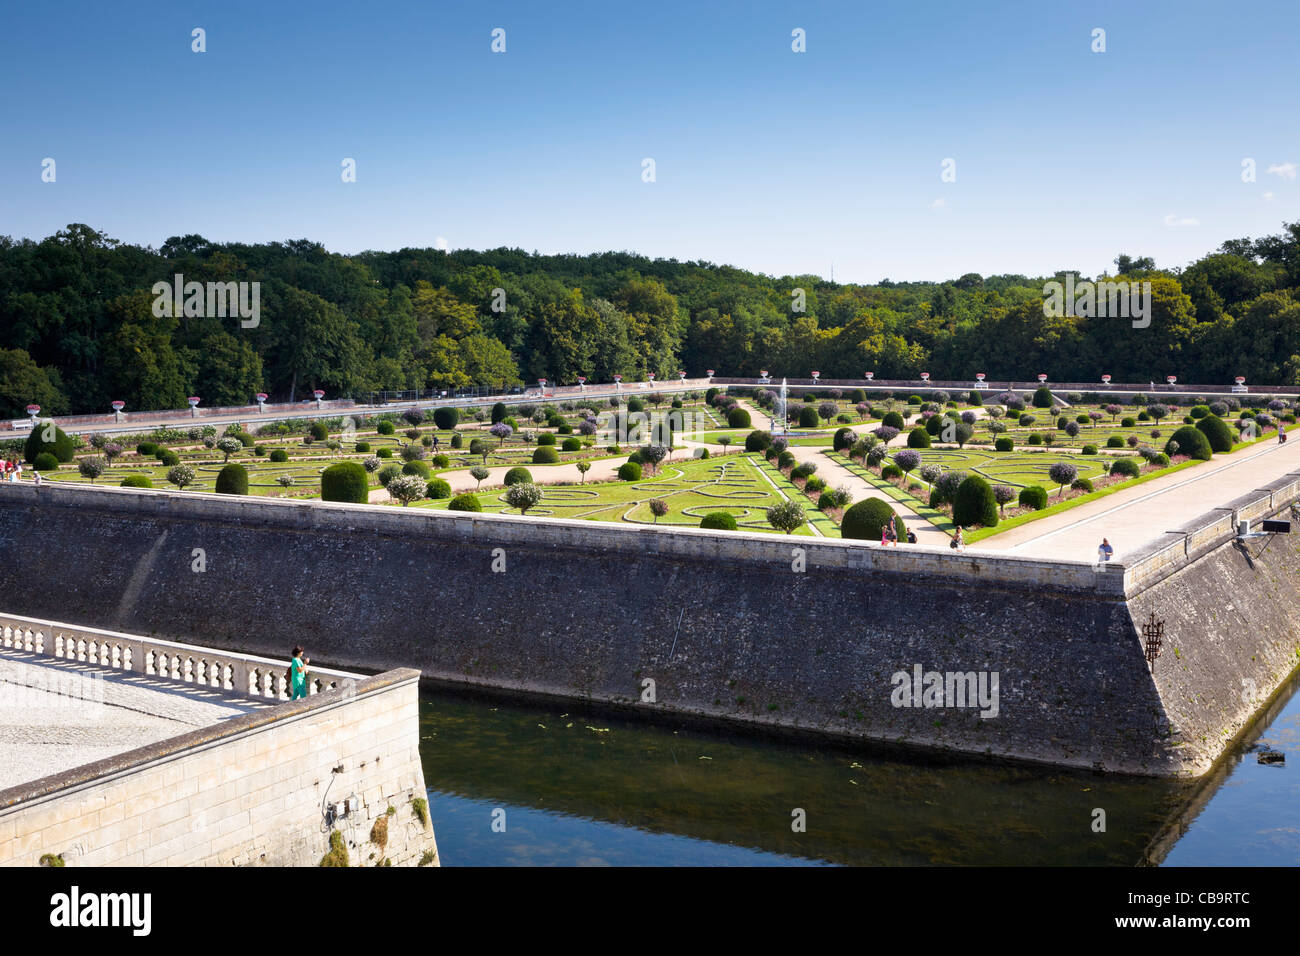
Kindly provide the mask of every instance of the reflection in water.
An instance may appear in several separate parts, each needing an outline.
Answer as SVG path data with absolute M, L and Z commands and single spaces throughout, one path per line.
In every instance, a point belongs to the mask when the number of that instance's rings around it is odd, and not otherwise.
M 421 706 L 421 756 L 441 858 L 446 865 L 936 865 L 1069 865 L 1212 864 L 1292 864 L 1300 861 L 1300 791 L 1291 768 L 1257 764 L 1252 753 L 1233 754 L 1209 778 L 1193 783 L 845 749 L 806 743 L 785 743 L 659 726 L 540 705 L 512 705 L 426 691 Z M 1300 706 L 1278 701 L 1265 741 L 1300 758 Z M 792 831 L 792 813 L 806 811 L 806 833 Z M 1095 810 L 1105 810 L 1105 832 L 1094 832 Z M 496 810 L 504 811 L 505 832 L 492 830 Z

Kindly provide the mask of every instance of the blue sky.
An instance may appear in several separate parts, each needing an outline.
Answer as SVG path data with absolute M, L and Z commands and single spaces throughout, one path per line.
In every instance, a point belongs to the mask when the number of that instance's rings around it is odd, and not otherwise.
M 170 235 L 199 233 L 218 242 L 310 238 L 342 253 L 448 243 L 451 248 L 513 246 L 550 253 L 618 250 L 727 263 L 777 275 L 809 272 L 854 281 L 951 278 L 966 272 L 1043 274 L 1065 267 L 1097 274 L 1121 251 L 1180 266 L 1231 237 L 1267 234 L 1300 217 L 1300 146 L 1295 95 L 1300 86 L 1300 3 L 1143 3 L 761 3 L 177 2 L 65 3 L 9 4 L 0 38 L 0 234 L 41 238 L 72 222 L 86 222 L 123 240 L 157 246 Z M 192 28 L 206 29 L 207 53 L 191 53 Z M 491 53 L 491 30 L 506 29 L 506 53 Z M 339 178 L 344 157 L 356 159 L 357 182 Z M 40 181 L 45 157 L 57 161 L 57 182 Z M 806 30 L 807 53 L 790 50 L 794 28 Z M 1244 157 L 1257 163 L 1257 182 L 1241 182 Z M 1096 27 L 1106 29 L 1106 53 L 1090 51 Z M 642 159 L 655 159 L 656 182 L 642 182 Z M 955 159 L 956 182 L 940 181 L 945 158 Z

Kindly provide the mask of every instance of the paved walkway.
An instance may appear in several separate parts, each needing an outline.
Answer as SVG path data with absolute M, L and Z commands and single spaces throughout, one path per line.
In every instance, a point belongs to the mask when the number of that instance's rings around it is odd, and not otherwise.
M 1115 551 L 1115 559 L 1204 513 L 1290 473 L 1300 472 L 1300 440 L 1279 445 L 1274 438 L 1228 455 L 1216 455 L 1214 459 L 1069 510 L 1025 524 L 973 545 L 970 550 L 1004 551 L 1029 556 L 1095 560 L 1100 539 L 1107 537 Z
M 138 674 L 0 648 L 0 790 L 167 739 L 271 704 L 197 685 L 179 684 Z

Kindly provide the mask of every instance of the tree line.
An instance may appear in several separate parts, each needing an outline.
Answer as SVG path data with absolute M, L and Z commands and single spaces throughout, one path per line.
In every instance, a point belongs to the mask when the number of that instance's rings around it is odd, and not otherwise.
M 812 275 L 774 277 L 707 262 L 649 258 L 621 251 L 586 255 L 542 255 L 517 249 L 447 251 L 428 248 L 340 255 L 308 240 L 256 244 L 214 243 L 196 235 L 170 238 L 157 249 L 122 242 L 81 223 L 41 240 L 0 238 L 0 416 L 19 418 L 30 401 L 52 415 L 103 411 L 117 398 L 133 409 L 184 407 L 188 395 L 199 395 L 208 406 L 247 404 L 259 390 L 292 402 L 321 387 L 330 396 L 365 397 L 370 391 L 520 384 L 542 378 L 569 385 L 581 374 L 594 381 L 703 374 L 755 376 L 763 369 L 800 378 L 816 368 L 827 378 L 907 378 L 928 370 L 935 379 L 961 379 L 982 370 L 994 381 L 1047 373 L 1055 380 L 1089 381 L 1105 370 L 1119 381 L 1157 380 L 1174 373 L 1184 381 L 1219 383 L 1239 374 L 1256 383 L 1300 384 L 1300 223 L 1288 223 L 1279 235 L 1231 240 L 1186 267 L 1158 269 L 1150 258 L 1119 255 L 1114 278 L 1151 282 L 1152 322 L 1141 329 L 1120 318 L 1043 315 L 1043 282 L 1065 276 L 978 275 L 933 282 L 833 283 Z M 186 282 L 259 282 L 262 314 L 255 328 L 243 328 L 237 319 L 155 315 L 152 285 L 180 273 Z

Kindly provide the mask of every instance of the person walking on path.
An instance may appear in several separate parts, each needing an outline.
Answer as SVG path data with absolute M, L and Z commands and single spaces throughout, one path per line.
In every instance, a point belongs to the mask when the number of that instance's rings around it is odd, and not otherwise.
M 290 684 L 291 700 L 307 698 L 307 685 L 306 678 L 307 674 L 306 665 L 310 659 L 304 657 L 304 649 L 300 646 L 294 646 L 292 653 L 292 661 L 290 667 Z
M 1098 559 L 1100 563 L 1108 562 L 1113 557 L 1113 549 L 1107 539 L 1105 537 L 1098 548 Z

